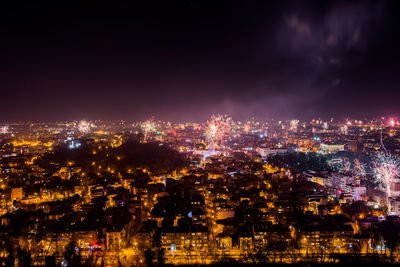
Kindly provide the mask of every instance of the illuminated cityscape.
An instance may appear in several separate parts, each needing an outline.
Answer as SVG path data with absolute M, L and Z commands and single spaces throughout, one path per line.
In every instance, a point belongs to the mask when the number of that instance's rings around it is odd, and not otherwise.
M 0 266 L 86 267 L 145 266 L 243 266 L 392 265 L 400 264 L 400 78 L 400 2 L 395 0 L 255 1 L 168 0 L 164 1 L 54 1 L 50 3 L 31 1 L 5 1 L 0 8 L 0 84 L 2 100 L 0 107 Z
M 152 262 L 162 264 L 208 264 L 229 261 L 245 263 L 296 263 L 304 261 L 324 263 L 337 263 L 345 257 L 370 257 L 380 255 L 382 262 L 399 260 L 397 240 L 392 235 L 397 232 L 400 212 L 400 161 L 394 156 L 400 149 L 399 136 L 400 124 L 383 117 L 373 120 L 324 121 L 319 119 L 298 122 L 298 127 L 293 127 L 293 120 L 281 121 L 234 121 L 227 116 L 218 115 L 203 123 L 172 123 L 155 120 L 132 123 L 125 121 L 83 121 L 51 123 L 21 123 L 4 125 L 1 137 L 1 233 L 2 239 L 0 255 L 3 265 L 10 261 L 26 261 L 35 266 L 65 261 L 73 266 L 82 262 L 107 266 L 119 265 L 126 266 L 148 265 Z M 218 139 L 224 141 L 210 142 L 209 127 L 217 127 Z M 347 125 L 346 134 L 341 130 Z

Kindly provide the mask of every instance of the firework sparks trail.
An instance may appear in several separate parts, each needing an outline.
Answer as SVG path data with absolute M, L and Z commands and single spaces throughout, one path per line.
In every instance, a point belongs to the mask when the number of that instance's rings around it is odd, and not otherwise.
M 351 165 L 350 161 L 346 158 L 335 158 L 337 159 L 332 159 L 328 161 L 328 165 L 331 167 L 332 167 L 338 171 L 339 173 L 343 173 L 346 174 L 350 172 L 351 172 Z
M 224 137 L 224 136 L 230 132 L 231 125 L 232 123 L 232 119 L 226 115 L 212 115 L 211 119 L 208 121 L 205 130 L 205 135 L 207 139 L 208 143 L 212 150 L 213 151 L 215 151 L 215 146 L 218 144 L 223 145 Z
M 335 158 L 333 159 L 327 160 L 327 162 L 328 166 L 336 170 L 340 169 L 339 168 L 338 166 L 342 164 L 342 159 L 340 158 Z
M 349 173 L 351 170 L 351 164 L 349 160 L 347 159 L 349 158 L 343 158 L 343 166 L 341 170 L 342 173 Z
M 145 121 L 141 124 L 141 127 L 144 133 L 144 139 L 146 142 L 149 134 L 149 133 L 154 132 L 156 129 L 156 125 L 154 121 L 154 119 L 153 117 Z
M 215 145 L 218 134 L 218 126 L 215 124 L 211 122 L 208 123 L 205 134 L 207 138 L 209 145 L 211 145 L 213 151 L 215 149 Z
M 361 177 L 365 177 L 366 175 L 366 169 L 363 163 L 362 163 L 357 159 L 355 159 L 354 162 L 354 166 L 352 171 L 355 176 Z

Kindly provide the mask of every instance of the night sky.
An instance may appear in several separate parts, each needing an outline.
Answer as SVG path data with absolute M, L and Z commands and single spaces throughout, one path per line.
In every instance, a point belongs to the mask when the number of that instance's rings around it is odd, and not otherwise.
M 255 115 L 259 118 L 299 119 L 339 117 L 359 118 L 386 115 L 400 116 L 400 1 L 188 1 L 149 1 L 114 1 L 85 3 L 70 1 L 54 1 L 50 3 L 37 1 L 8 1 L 0 4 L 0 86 L 1 90 L 0 121 L 107 119 L 143 120 L 151 116 L 169 121 L 204 121 L 213 113 L 228 113 L 235 119 L 244 119 Z

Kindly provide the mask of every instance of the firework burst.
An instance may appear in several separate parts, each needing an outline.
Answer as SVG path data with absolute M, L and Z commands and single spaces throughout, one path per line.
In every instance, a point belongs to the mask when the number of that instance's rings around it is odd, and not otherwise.
M 373 171 L 375 175 L 377 183 L 382 184 L 385 189 L 386 189 L 387 197 L 388 199 L 390 196 L 390 186 L 394 178 L 398 177 L 399 175 L 400 167 L 400 163 L 397 157 L 393 156 L 392 156 L 388 153 L 383 153 L 379 155 L 378 155 L 376 159 L 373 163 Z
M 153 117 L 145 121 L 141 124 L 141 127 L 144 133 L 144 140 L 147 141 L 149 133 L 154 132 L 156 129 L 156 125 L 154 121 L 154 119 Z
M 232 120 L 229 116 L 225 115 L 212 115 L 211 119 L 208 121 L 205 130 L 205 135 L 207 139 L 208 143 L 212 150 L 213 151 L 215 151 L 215 147 L 217 144 L 222 145 L 224 140 L 225 135 L 229 133 L 231 128 Z
M 0 127 L 0 134 L 8 133 L 9 131 L 9 126 L 4 126 Z
M 297 131 L 299 122 L 299 120 L 294 120 L 296 119 L 290 121 L 290 130 L 293 131 Z
M 92 128 L 96 126 L 92 123 L 85 120 L 81 120 L 78 124 L 77 127 L 79 131 L 83 134 L 87 134 L 90 133 Z
M 251 131 L 251 127 L 250 124 L 246 124 L 244 127 L 244 131 L 247 133 L 249 133 Z

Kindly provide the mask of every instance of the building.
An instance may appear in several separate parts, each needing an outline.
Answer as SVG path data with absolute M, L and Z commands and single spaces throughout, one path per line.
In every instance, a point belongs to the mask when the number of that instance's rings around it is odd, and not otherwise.
M 358 145 L 357 140 L 349 140 L 348 143 L 348 150 L 352 152 L 357 152 L 358 150 Z
M 210 252 L 210 246 L 208 228 L 200 225 L 191 226 L 190 229 L 185 229 L 181 227 L 172 227 L 164 231 L 161 235 L 161 246 L 165 252 L 165 259 L 166 263 L 182 263 L 187 264 L 202 263 L 207 257 L 208 252 Z
M 11 189 L 11 201 L 20 200 L 23 198 L 23 191 L 22 187 L 16 187 Z
M 344 144 L 338 143 L 329 142 L 331 143 L 321 143 L 320 146 L 321 151 L 325 153 L 335 153 L 341 151 L 345 151 Z
M 284 148 L 270 148 L 258 147 L 257 146 L 256 151 L 262 158 L 266 158 L 272 155 L 283 154 L 287 153 L 288 151 L 288 149 Z

